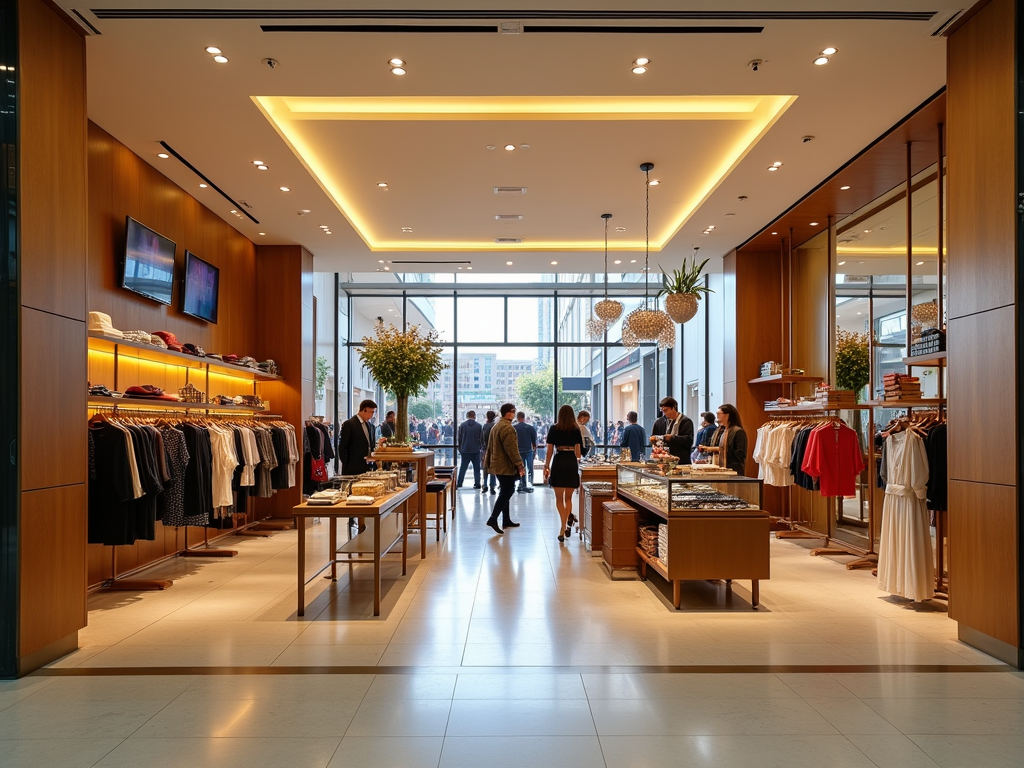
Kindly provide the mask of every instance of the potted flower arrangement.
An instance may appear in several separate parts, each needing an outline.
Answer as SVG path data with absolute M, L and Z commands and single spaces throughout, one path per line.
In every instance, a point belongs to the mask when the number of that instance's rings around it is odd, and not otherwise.
M 401 331 L 392 324 L 386 326 L 379 320 L 373 337 L 363 337 L 364 346 L 357 350 L 362 363 L 381 387 L 395 396 L 397 405 L 395 442 L 404 443 L 409 440 L 408 427 L 408 403 L 409 397 L 419 394 L 448 366 L 441 359 L 441 348 L 437 343 L 437 334 L 434 330 L 422 335 L 418 326 L 412 325 L 405 331 Z
M 870 371 L 870 362 L 868 346 L 868 339 L 865 333 L 848 332 L 837 328 L 836 335 L 835 378 L 837 388 L 851 390 L 855 393 L 858 402 L 861 400 L 864 388 L 869 383 Z
M 669 273 L 662 272 L 662 288 L 658 296 L 666 295 L 665 308 L 672 320 L 680 324 L 687 322 L 695 316 L 701 294 L 707 294 L 714 291 L 698 283 L 703 269 L 710 259 L 706 259 L 698 265 L 695 256 L 692 260 L 684 259 L 682 267 Z

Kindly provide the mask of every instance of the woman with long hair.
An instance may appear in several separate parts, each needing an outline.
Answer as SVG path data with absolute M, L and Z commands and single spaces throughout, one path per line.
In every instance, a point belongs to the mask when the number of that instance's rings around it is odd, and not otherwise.
M 571 533 L 572 492 L 580 486 L 578 461 L 581 457 L 583 438 L 573 408 L 564 404 L 559 410 L 556 423 L 549 429 L 546 441 L 548 448 L 545 459 L 544 476 L 545 482 L 553 488 L 560 520 L 558 541 L 563 542 Z
M 738 475 L 744 475 L 747 455 L 747 436 L 737 409 L 731 404 L 722 404 L 717 411 L 717 420 L 719 425 L 711 439 L 711 445 L 718 447 L 722 453 L 722 464 L 727 468 L 736 471 Z

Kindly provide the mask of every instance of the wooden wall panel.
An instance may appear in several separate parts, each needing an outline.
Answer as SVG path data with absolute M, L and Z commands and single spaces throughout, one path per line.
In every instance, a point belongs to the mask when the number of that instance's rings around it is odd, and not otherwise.
M 1017 549 L 1018 529 L 1017 489 L 1013 487 L 951 480 L 949 486 L 950 616 L 959 622 L 1014 647 L 1020 646 L 1018 614 L 1019 602 Z
M 20 288 L 22 305 L 80 320 L 85 318 L 85 297 L 81 287 L 85 284 L 86 214 L 86 69 L 84 40 L 40 0 L 23 0 L 19 5 L 20 46 L 19 99 L 21 158 L 19 201 L 19 234 L 21 243 Z
M 114 327 L 124 330 L 171 330 L 182 343 L 193 342 L 210 352 L 257 356 L 255 250 L 252 242 L 95 124 L 89 123 L 89 236 L 88 311 L 103 311 L 111 316 Z M 126 216 L 130 216 L 176 242 L 176 277 L 171 306 L 164 306 L 120 288 L 120 273 Z M 181 284 L 186 249 L 220 268 L 219 322 L 213 325 L 181 313 Z
M 1015 303 L 1016 270 L 1016 137 L 1014 0 L 993 0 L 948 39 L 947 105 L 949 251 L 950 255 L 948 315 L 951 319 Z
M 23 657 L 40 650 L 86 626 L 86 485 L 81 484 L 21 493 L 21 529 L 19 553 L 21 578 L 20 587 L 20 609 L 19 656 Z
M 86 482 L 88 458 L 87 454 L 85 373 L 87 368 L 84 324 L 80 321 L 23 307 L 21 315 L 22 330 L 21 373 L 22 400 L 20 453 L 21 487 L 23 491 Z
M 271 411 L 281 414 L 301 432 L 302 424 L 313 408 L 313 255 L 300 246 L 260 246 L 256 249 L 258 266 L 257 297 L 258 306 L 274 306 L 275 312 L 259 313 L 259 334 L 261 355 L 276 360 L 286 377 L 284 382 L 268 382 L 263 385 L 264 397 L 271 399 Z M 301 488 L 297 486 L 287 491 L 279 491 L 268 503 L 273 515 L 290 516 L 291 508 L 301 501 Z
M 824 380 L 828 377 L 830 338 L 828 301 L 830 293 L 828 255 L 826 249 L 797 249 L 793 255 L 793 309 L 792 313 L 793 339 L 793 365 L 805 370 L 808 375 L 821 376 Z
M 949 455 L 949 477 L 954 479 L 1014 486 L 1017 481 L 1017 389 L 1013 384 L 1016 380 L 1016 309 L 1012 306 L 965 317 L 949 319 L 947 333 L 947 342 L 950 364 L 947 372 L 949 405 L 948 424 L 956 446 Z M 978 386 L 983 380 L 987 386 Z

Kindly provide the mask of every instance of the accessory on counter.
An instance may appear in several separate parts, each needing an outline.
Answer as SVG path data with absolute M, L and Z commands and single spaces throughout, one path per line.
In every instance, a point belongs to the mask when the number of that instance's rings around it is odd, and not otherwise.
M 183 351 L 187 353 L 187 354 L 191 354 L 199 357 L 203 357 L 207 356 L 203 348 L 195 344 L 191 343 L 188 343 L 184 345 Z
M 172 351 L 183 352 L 183 346 L 178 340 L 175 334 L 168 331 L 155 331 L 152 335 L 159 337 L 164 341 L 168 349 Z
M 238 359 L 238 356 L 233 354 L 222 355 L 222 361 L 232 363 L 237 363 Z
M 153 345 L 166 350 L 168 346 L 164 340 L 159 336 L 151 333 L 150 338 L 150 343 Z
M 241 398 L 241 404 L 250 407 L 263 407 L 263 401 L 259 396 L 253 395 L 242 395 Z
M 274 375 L 279 375 L 279 370 L 277 364 L 273 359 L 269 359 L 258 363 L 258 367 L 265 372 Z
M 213 402 L 220 405 L 243 405 L 243 396 L 238 396 L 232 397 L 225 395 L 218 395 L 213 398 Z
M 190 383 L 178 390 L 179 398 L 182 402 L 193 403 L 202 403 L 206 402 L 205 392 L 199 390 L 192 384 Z
M 222 356 L 219 354 L 205 354 L 205 357 L 213 359 L 222 360 Z M 198 348 L 196 349 L 200 349 L 202 348 Z
M 371 505 L 375 502 L 375 497 L 355 495 L 353 496 L 349 496 L 347 500 L 347 504 L 352 505 Z
M 111 338 L 123 338 L 123 332 L 113 327 L 110 316 L 101 312 L 88 312 L 88 319 L 87 330 L 90 332 L 100 333 Z
M 243 356 L 238 359 L 237 364 L 256 369 L 258 369 L 258 363 L 253 357 L 249 356 Z
M 130 387 L 125 391 L 125 397 L 179 401 L 178 396 L 166 394 L 162 389 L 153 385 L 143 385 Z
M 115 391 L 110 391 L 105 385 L 94 385 L 89 388 L 89 395 L 95 397 L 110 397 L 115 398 L 123 396 L 123 393 Z

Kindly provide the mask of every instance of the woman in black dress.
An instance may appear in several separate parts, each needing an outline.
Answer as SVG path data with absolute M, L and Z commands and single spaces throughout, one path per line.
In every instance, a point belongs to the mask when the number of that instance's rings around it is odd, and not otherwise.
M 572 406 L 564 405 L 559 409 L 557 422 L 549 429 L 546 442 L 548 447 L 545 459 L 544 476 L 545 480 L 554 490 L 560 521 L 558 539 L 560 543 L 571 534 L 569 519 L 571 514 L 573 493 L 580 485 L 578 462 L 581 456 L 582 436 Z

